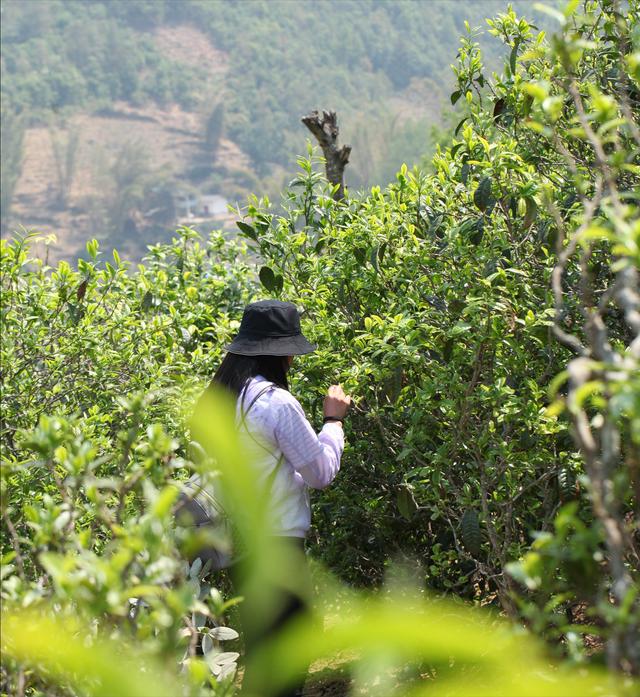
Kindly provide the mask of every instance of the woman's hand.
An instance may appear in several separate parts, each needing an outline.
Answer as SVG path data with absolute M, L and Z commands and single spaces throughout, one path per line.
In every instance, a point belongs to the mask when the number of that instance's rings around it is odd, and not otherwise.
M 344 391 L 340 385 L 332 385 L 329 388 L 323 404 L 323 414 L 325 418 L 334 418 L 338 420 L 343 420 L 351 404 L 351 400 L 350 396 L 346 395 Z

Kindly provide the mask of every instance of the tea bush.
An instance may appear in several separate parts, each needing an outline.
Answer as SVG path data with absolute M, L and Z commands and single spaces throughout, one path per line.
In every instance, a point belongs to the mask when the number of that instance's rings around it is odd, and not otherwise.
M 5 605 L 34 608 L 55 600 L 62 611 L 90 625 L 98 617 L 124 639 L 143 641 L 148 653 L 173 657 L 177 646 L 194 656 L 195 644 L 186 644 L 184 616 L 192 615 L 192 627 L 204 624 L 204 616 L 224 612 L 224 600 L 211 600 L 207 588 L 193 589 L 199 582 L 197 568 L 188 575 L 182 553 L 188 552 L 188 540 L 174 539 L 172 510 L 177 490 L 167 484 L 187 472 L 184 414 L 221 357 L 222 347 L 238 328 L 237 318 L 253 292 L 243 245 L 228 242 L 218 233 L 205 242 L 184 228 L 172 244 L 155 246 L 134 274 L 116 253 L 113 263 L 101 263 L 97 242 L 87 243 L 87 260 L 80 259 L 75 270 L 64 262 L 51 270 L 29 256 L 29 237 L 13 242 L 2 241 L 2 362 L 3 370 L 2 415 L 3 463 L 2 469 L 3 577 L 2 595 Z M 16 694 L 18 681 L 2 672 L 8 693 Z M 210 598 L 208 607 L 200 602 L 199 596 Z
M 521 567 L 506 565 L 523 555 L 540 530 L 558 530 L 559 543 L 534 542 L 536 551 L 549 559 L 532 588 L 548 587 L 524 613 L 555 639 L 571 632 L 572 615 L 584 601 L 606 626 L 613 647 L 619 620 L 631 645 L 639 620 L 637 599 L 638 521 L 632 510 L 638 487 L 638 270 L 638 5 L 632 2 L 626 15 L 613 2 L 570 3 L 564 13 L 548 9 L 560 28 L 550 41 L 511 9 L 488 23 L 510 50 L 503 73 L 488 76 L 473 35 L 463 39 L 455 72 L 459 84 L 450 101 L 466 103 L 451 144 L 433 157 L 434 173 L 399 171 L 395 185 L 343 203 L 335 203 L 309 159 L 300 161 L 303 172 L 292 183 L 285 215 L 272 214 L 269 200 L 253 200 L 241 229 L 267 263 L 259 275 L 267 291 L 303 304 L 320 351 L 308 359 L 298 388 L 308 410 L 316 408 L 325 376 L 345 383 L 358 400 L 349 431 L 350 446 L 338 485 L 324 492 L 316 507 L 316 540 L 326 561 L 351 583 L 378 583 L 390 558 L 419 559 L 428 585 L 482 601 L 496 592 L 504 610 L 515 616 L 520 604 L 512 576 L 528 579 Z M 559 408 L 548 409 L 548 384 L 561 372 Z M 622 615 L 616 620 L 608 608 L 614 588 Z M 559 552 L 562 538 L 575 546 L 568 559 Z M 582 432 L 593 417 L 593 434 L 573 439 Z M 589 544 L 578 543 L 585 525 Z M 573 516 L 568 539 L 566 519 Z
M 463 39 L 455 69 L 459 84 L 451 101 L 464 105 L 451 144 L 435 153 L 432 173 L 402 169 L 393 185 L 336 203 L 311 151 L 283 196 L 284 213 L 276 213 L 266 198 L 253 198 L 238 226 L 249 246 L 214 233 L 207 242 L 183 228 L 172 244 L 155 246 L 135 271 L 118 259 L 102 264 L 96 243 L 87 244 L 87 258 L 51 269 L 29 256 L 29 238 L 2 243 L 2 593 L 9 632 L 3 634 L 2 688 L 7 694 L 82 693 L 153 693 L 152 682 L 111 678 L 104 666 L 131 651 L 145 675 L 164 665 L 167 692 L 230 694 L 238 645 L 214 631 L 239 597 L 197 565 L 184 564 L 194 540 L 172 527 L 175 480 L 214 465 L 190 443 L 195 433 L 215 460 L 215 467 L 251 510 L 251 488 L 225 407 L 214 403 L 202 422 L 189 426 L 183 418 L 212 374 L 247 302 L 266 295 L 292 300 L 303 309 L 303 329 L 320 349 L 295 364 L 291 388 L 317 422 L 327 383 L 341 381 L 357 400 L 346 426 L 348 445 L 338 480 L 314 500 L 313 554 L 351 586 L 381 587 L 394 561 L 411 565 L 422 589 L 494 606 L 548 639 L 551 647 L 574 664 L 597 660 L 601 651 L 586 648 L 580 635 L 603 635 L 610 669 L 638 672 L 638 517 L 640 422 L 638 283 L 640 225 L 637 207 L 640 61 L 637 2 L 623 14 L 615 3 L 603 0 L 552 12 L 560 27 L 550 41 L 509 9 L 489 23 L 510 49 L 502 74 L 486 75 L 473 34 Z M 266 693 L 300 664 L 347 648 L 362 658 L 359 670 L 389 664 L 388 676 L 404 662 L 419 662 L 441 691 L 532 694 L 562 694 L 602 689 L 602 682 L 584 672 L 565 673 L 516 657 L 539 651 L 486 628 L 486 643 L 468 649 L 477 638 L 473 616 L 429 606 L 453 663 L 424 634 L 423 600 L 381 606 L 356 594 L 326 635 L 300 626 L 254 659 Z M 43 631 L 60 631 L 69 641 L 55 647 L 39 639 Z M 209 633 L 207 657 L 197 655 L 198 629 Z M 267 563 L 272 549 L 266 542 L 261 556 L 268 579 L 280 565 Z

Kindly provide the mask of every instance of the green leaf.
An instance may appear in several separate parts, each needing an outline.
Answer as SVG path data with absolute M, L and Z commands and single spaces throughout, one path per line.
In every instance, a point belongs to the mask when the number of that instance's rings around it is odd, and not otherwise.
M 191 462 L 197 464 L 201 464 L 207 461 L 207 457 L 206 452 L 202 446 L 196 441 L 190 441 L 187 446 L 187 455 Z
M 458 225 L 455 230 L 455 234 L 463 237 L 476 230 L 479 218 L 467 218 Z
M 99 247 L 99 243 L 96 239 L 92 239 L 86 243 L 87 252 L 92 259 L 95 260 L 97 256 Z
M 178 488 L 171 485 L 169 485 L 164 488 L 155 501 L 152 508 L 153 514 L 159 518 L 166 517 L 170 511 L 179 494 Z
M 142 300 L 141 305 L 142 310 L 145 311 L 149 310 L 152 305 L 153 301 L 153 294 L 149 289 L 145 294 Z
M 522 88 L 526 95 L 541 102 L 549 95 L 549 85 L 543 81 L 541 82 L 532 82 L 524 83 Z
M 559 470 L 557 476 L 558 488 L 561 501 L 569 501 L 576 497 L 576 483 L 572 473 L 568 468 L 564 467 Z
M 254 227 L 242 221 L 236 221 L 237 226 L 244 235 L 255 241 L 258 241 L 258 236 L 257 232 Z
M 3 567 L 5 565 L 10 564 L 17 555 L 17 551 L 13 550 L 8 552 L 5 555 L 0 558 L 0 567 Z
M 482 241 L 484 234 L 484 219 L 480 217 L 476 223 L 474 230 L 473 228 L 469 235 L 469 241 L 473 244 L 478 245 Z
M 379 270 L 378 259 L 378 252 L 379 248 L 378 247 L 374 247 L 371 252 L 369 261 L 376 272 L 380 271 Z
M 491 177 L 485 177 L 480 182 L 473 196 L 474 203 L 478 209 L 484 212 L 488 207 L 491 201 L 491 194 L 492 182 Z
M 408 521 L 412 519 L 417 507 L 412 495 L 406 486 L 404 486 L 398 490 L 396 498 L 398 509 L 403 517 Z
M 455 105 L 462 95 L 462 91 L 460 90 L 455 90 L 450 96 L 450 100 L 452 105 Z
M 477 557 L 480 553 L 481 549 L 482 539 L 479 520 L 477 512 L 472 509 L 466 509 L 461 520 L 460 529 L 461 538 L 466 549 L 473 557 Z
M 270 291 L 274 291 L 277 287 L 277 283 L 276 276 L 274 272 L 271 268 L 267 266 L 263 266 L 259 272 L 259 277 L 260 281 L 266 290 Z
M 451 159 L 454 159 L 456 154 L 460 149 L 460 148 L 464 146 L 464 143 L 457 143 L 452 147 L 450 151 L 450 155 Z
M 442 354 L 444 361 L 448 363 L 451 359 L 453 354 L 454 342 L 454 338 L 448 338 L 443 347 Z
M 573 14 L 580 3 L 580 0 L 569 0 L 563 11 L 563 15 L 567 18 Z
M 430 221 L 429 226 L 429 232 L 435 235 L 437 235 L 440 228 L 445 217 L 441 214 L 436 216 Z
M 454 135 L 457 136 L 462 126 L 468 119 L 468 117 L 464 117 L 457 125 L 455 129 L 454 130 Z
M 517 55 L 520 42 L 520 38 L 517 38 L 514 43 L 514 45 L 510 53 L 509 61 L 509 65 L 511 70 L 512 75 L 515 75 L 516 71 L 516 67 Z

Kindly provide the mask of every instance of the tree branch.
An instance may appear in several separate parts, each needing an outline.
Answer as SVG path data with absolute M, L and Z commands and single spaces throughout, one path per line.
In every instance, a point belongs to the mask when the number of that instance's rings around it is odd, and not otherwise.
M 300 120 L 308 128 L 318 141 L 323 151 L 327 178 L 334 186 L 339 185 L 334 195 L 334 200 L 342 200 L 344 196 L 344 170 L 349 161 L 352 146 L 346 145 L 339 148 L 337 144 L 339 130 L 335 111 L 323 111 L 322 116 L 315 110 Z

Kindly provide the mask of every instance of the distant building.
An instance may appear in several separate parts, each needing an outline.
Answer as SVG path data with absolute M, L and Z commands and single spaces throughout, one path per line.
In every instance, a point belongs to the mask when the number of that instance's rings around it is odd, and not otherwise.
M 198 206 L 198 197 L 194 194 L 182 194 L 177 196 L 175 204 L 178 218 L 186 218 L 190 219 L 195 217 L 195 212 Z
M 227 207 L 228 201 L 223 196 L 216 194 L 199 195 L 192 193 L 178 195 L 176 199 L 176 210 L 178 218 L 194 219 L 195 218 L 211 218 L 224 217 L 228 211 Z
M 227 201 L 224 197 L 214 194 L 212 195 L 204 195 L 200 196 L 196 213 L 202 217 L 216 217 L 225 215 L 227 212 Z

